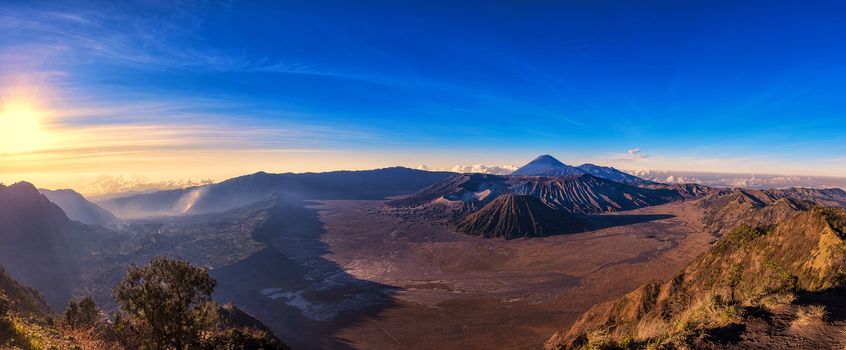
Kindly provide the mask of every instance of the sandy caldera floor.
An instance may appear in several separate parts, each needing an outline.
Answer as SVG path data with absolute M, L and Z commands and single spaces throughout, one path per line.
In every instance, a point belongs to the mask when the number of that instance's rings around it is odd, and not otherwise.
M 598 217 L 596 223 L 608 227 L 591 232 L 542 238 L 510 240 L 476 238 L 450 232 L 441 224 L 406 220 L 380 213 L 381 201 L 324 201 L 310 207 L 318 210 L 323 229 L 320 241 L 327 246 L 321 258 L 332 262 L 356 279 L 396 287 L 390 298 L 390 306 L 332 330 L 333 334 L 313 335 L 334 337 L 346 348 L 371 349 L 537 349 L 555 331 L 569 326 L 579 315 L 593 304 L 615 298 L 650 280 L 669 278 L 693 258 L 705 250 L 714 237 L 700 225 L 701 211 L 690 202 L 675 203 Z M 290 255 L 298 251 L 296 244 L 282 243 Z

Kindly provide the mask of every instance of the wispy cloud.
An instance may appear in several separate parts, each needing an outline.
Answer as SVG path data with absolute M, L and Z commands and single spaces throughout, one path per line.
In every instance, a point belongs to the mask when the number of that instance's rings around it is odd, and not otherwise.
M 647 158 L 650 156 L 646 154 L 645 154 L 641 151 L 640 147 L 635 147 L 637 148 L 629 149 L 627 152 L 630 157 L 634 159 L 642 159 Z
M 257 59 L 244 55 L 237 55 L 209 46 L 184 45 L 186 41 L 202 42 L 201 31 L 204 11 L 185 11 L 181 4 L 170 9 L 166 15 L 137 16 L 119 11 L 99 12 L 80 9 L 64 9 L 60 12 L 34 10 L 26 6 L 20 7 L 4 6 L 0 19 L 0 30 L 7 34 L 5 39 L 0 39 L 4 47 L 1 58 L 14 58 L 21 62 L 36 62 L 43 66 L 72 66 L 81 64 L 106 63 L 129 65 L 145 69 L 190 68 L 224 71 L 272 71 L 309 74 L 325 74 L 299 63 L 269 62 L 265 59 Z
M 616 163 L 628 163 L 627 167 L 629 167 L 633 164 L 637 164 L 649 159 L 650 155 L 643 152 L 639 146 L 634 148 L 628 149 L 625 153 L 621 152 L 614 152 L 606 154 L 604 158 L 608 159 Z
M 245 120 L 239 121 L 236 115 L 225 119 L 216 114 L 210 114 L 182 110 L 186 104 L 180 103 L 178 107 L 160 103 L 147 105 L 142 103 L 135 105 L 104 107 L 89 107 L 76 110 L 68 109 L 44 113 L 51 117 L 45 121 L 43 131 L 48 137 L 48 144 L 24 155 L 85 153 L 93 149 L 99 153 L 113 151 L 134 151 L 221 150 L 244 151 L 266 149 L 313 151 L 334 147 L 344 144 L 372 142 L 378 138 L 362 130 L 342 130 L 331 125 L 286 121 L 274 121 L 252 122 Z

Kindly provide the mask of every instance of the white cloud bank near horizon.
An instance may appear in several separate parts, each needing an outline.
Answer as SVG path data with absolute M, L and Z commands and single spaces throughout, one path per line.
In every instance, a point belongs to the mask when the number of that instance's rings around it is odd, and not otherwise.
M 459 173 L 477 173 L 499 175 L 509 175 L 520 167 L 512 164 L 510 165 L 486 165 L 482 164 L 466 165 L 456 165 L 450 168 L 434 168 L 421 164 L 415 168 L 419 170 L 434 171 L 449 171 Z

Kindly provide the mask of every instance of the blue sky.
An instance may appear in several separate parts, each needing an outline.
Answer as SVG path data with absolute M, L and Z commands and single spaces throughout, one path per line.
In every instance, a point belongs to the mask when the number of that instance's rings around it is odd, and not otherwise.
M 176 164 L 188 165 L 185 176 L 226 176 L 251 171 L 298 171 L 426 164 L 435 167 L 475 163 L 520 164 L 543 152 L 571 163 L 590 161 L 625 168 L 846 175 L 846 131 L 842 93 L 846 88 L 846 26 L 841 22 L 846 5 L 836 2 L 536 1 L 344 2 L 315 1 L 233 2 L 24 2 L 4 1 L 0 6 L 0 78 L 7 90 L 28 91 L 47 116 L 44 129 L 73 141 L 39 150 L 41 163 L 59 148 L 80 160 L 47 169 L 22 156 L 6 155 L 6 173 L 137 173 L 149 168 L 165 174 Z

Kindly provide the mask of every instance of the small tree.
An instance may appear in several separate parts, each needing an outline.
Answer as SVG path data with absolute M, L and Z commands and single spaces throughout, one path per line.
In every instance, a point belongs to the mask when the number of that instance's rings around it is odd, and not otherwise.
M 86 296 L 80 301 L 79 306 L 79 322 L 81 326 L 88 327 L 92 327 L 100 320 L 101 314 L 99 309 L 92 298 L 90 296 Z
M 71 300 L 68 304 L 65 313 L 65 321 L 68 327 L 75 328 L 77 327 L 77 323 L 79 318 L 79 308 L 78 304 L 75 300 Z
M 208 273 L 207 269 L 195 267 L 185 260 L 159 257 L 154 259 L 146 266 L 140 267 L 132 265 L 121 283 L 115 287 L 115 296 L 122 310 L 145 324 L 149 329 L 151 346 L 156 349 L 172 349 L 179 350 L 198 347 L 199 333 L 204 323 L 203 306 L 211 300 L 211 295 L 217 283 Z
M 88 327 L 92 327 L 100 320 L 101 314 L 99 309 L 96 304 L 90 296 L 87 296 L 78 302 L 71 300 L 65 313 L 65 318 L 67 325 L 73 328 Z

